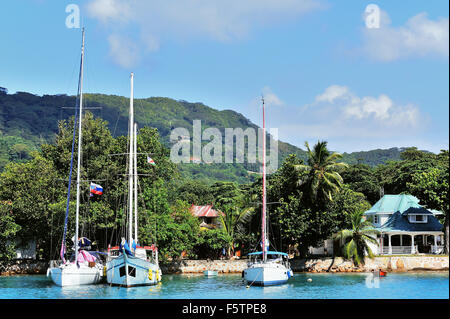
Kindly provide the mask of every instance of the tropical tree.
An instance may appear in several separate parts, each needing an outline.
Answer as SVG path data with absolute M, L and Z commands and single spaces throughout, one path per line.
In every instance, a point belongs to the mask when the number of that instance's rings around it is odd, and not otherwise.
M 366 255 L 370 258 L 375 257 L 368 243 L 379 245 L 375 237 L 380 232 L 374 228 L 371 222 L 363 219 L 364 211 L 354 212 L 351 216 L 352 229 L 345 229 L 340 231 L 332 237 L 336 240 L 339 241 L 343 255 L 346 259 L 352 259 L 355 265 L 364 264 L 364 260 Z
M 338 153 L 331 153 L 327 148 L 327 141 L 319 141 L 314 146 L 313 150 L 310 149 L 308 142 L 305 142 L 308 155 L 307 164 L 301 164 L 295 165 L 296 169 L 304 173 L 299 180 L 299 185 L 304 186 L 305 194 L 309 194 L 310 203 L 316 203 L 316 205 L 324 204 L 329 201 L 333 201 L 333 195 L 343 185 L 343 180 L 339 172 L 340 170 L 348 167 L 347 163 L 337 162 L 343 156 Z
M 446 161 L 437 162 L 435 166 L 425 171 L 417 172 L 413 174 L 411 183 L 407 183 L 408 191 L 419 198 L 421 203 L 430 209 L 436 209 L 443 212 L 445 232 L 445 250 L 447 254 L 449 250 L 449 184 L 448 152 L 443 151 L 440 155 L 446 157 Z
M 14 219 L 11 215 L 11 203 L 7 201 L 0 201 L 0 262 L 5 261 L 9 261 L 14 258 L 14 248 L 15 244 L 13 240 L 11 240 L 16 234 L 20 230 L 20 226 L 15 223 Z
M 414 147 L 410 147 L 400 154 L 401 160 L 399 161 L 388 161 L 386 164 L 377 166 L 375 170 L 375 174 L 379 181 L 380 186 L 382 186 L 385 194 L 398 194 L 408 191 L 408 183 L 412 183 L 412 176 L 417 173 L 425 171 L 435 166 L 439 163 L 439 156 L 435 154 L 418 150 Z
M 376 203 L 380 198 L 380 185 L 376 175 L 375 174 L 375 169 L 368 165 L 364 164 L 354 164 L 356 165 L 351 165 L 345 170 L 341 173 L 344 183 L 348 185 L 353 191 L 359 192 L 364 194 L 367 199 L 372 205 Z
M 227 204 L 219 208 L 222 213 L 223 214 L 219 214 L 219 218 L 220 224 L 222 228 L 226 234 L 228 239 L 227 248 L 227 254 L 230 258 L 234 253 L 235 242 L 238 237 L 244 235 L 246 231 L 244 226 L 250 219 L 254 211 L 254 207 L 250 207 L 240 208 L 239 206 L 231 204 Z

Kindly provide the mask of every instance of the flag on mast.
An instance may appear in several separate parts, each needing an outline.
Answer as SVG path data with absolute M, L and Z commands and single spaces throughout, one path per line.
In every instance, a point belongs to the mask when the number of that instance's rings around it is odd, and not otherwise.
M 102 186 L 91 182 L 90 185 L 90 192 L 92 197 L 92 194 L 101 195 L 103 194 L 103 188 Z
M 148 156 L 147 157 L 147 163 L 152 165 L 155 166 L 156 164 L 153 159 Z

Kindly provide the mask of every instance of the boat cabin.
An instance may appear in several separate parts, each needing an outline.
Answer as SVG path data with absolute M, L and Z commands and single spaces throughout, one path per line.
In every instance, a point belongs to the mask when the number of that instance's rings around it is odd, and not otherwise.
M 136 248 L 131 250 L 128 250 L 126 253 L 130 254 L 138 258 L 150 261 L 151 262 L 156 262 L 157 260 L 157 248 L 154 244 L 150 246 L 136 246 Z M 108 247 L 108 259 L 118 257 L 122 252 L 123 254 L 123 249 L 120 248 L 120 246 L 116 246 L 112 247 Z
M 272 251 L 267 251 L 267 262 L 270 262 L 282 264 L 289 268 L 289 256 L 287 253 Z M 249 264 L 254 263 L 262 262 L 262 253 L 260 250 L 259 252 L 255 252 L 251 253 L 248 254 L 249 260 Z

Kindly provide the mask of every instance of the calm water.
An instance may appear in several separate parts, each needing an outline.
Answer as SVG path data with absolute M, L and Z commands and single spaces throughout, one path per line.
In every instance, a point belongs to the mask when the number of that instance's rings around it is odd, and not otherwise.
M 255 287 L 246 288 L 242 282 L 241 275 L 220 275 L 216 277 L 207 278 L 202 275 L 164 275 L 162 284 L 155 286 L 128 288 L 111 287 L 106 284 L 87 286 L 61 288 L 53 285 L 50 279 L 42 275 L 24 276 L 0 277 L 0 299 L 63 299 L 70 298 L 77 299 L 81 298 L 102 299 L 130 298 L 147 299 L 159 298 L 166 299 L 276 299 L 352 299 L 449 299 L 449 276 L 448 272 L 431 273 L 393 273 L 384 278 L 380 278 L 378 282 L 371 280 L 370 274 L 303 274 L 295 274 L 287 285 L 268 287 Z M 308 282 L 308 278 L 312 278 L 312 282 Z

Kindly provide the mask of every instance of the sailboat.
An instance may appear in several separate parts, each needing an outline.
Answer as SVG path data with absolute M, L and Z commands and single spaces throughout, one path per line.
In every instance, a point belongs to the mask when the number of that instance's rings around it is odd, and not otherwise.
M 81 58 L 79 80 L 79 111 L 79 122 L 78 135 L 77 174 L 76 215 L 76 228 L 73 240 L 75 245 L 75 253 L 72 259 L 66 260 L 64 256 L 66 251 L 66 242 L 67 226 L 70 197 L 71 181 L 73 162 L 76 122 L 76 113 L 74 120 L 74 129 L 72 147 L 72 153 L 70 167 L 69 182 L 66 209 L 66 215 L 64 227 L 64 231 L 60 254 L 61 260 L 55 261 L 51 261 L 50 266 L 47 271 L 47 276 L 50 276 L 53 282 L 59 286 L 67 286 L 86 285 L 99 283 L 102 278 L 103 266 L 98 254 L 88 251 L 91 243 L 85 238 L 79 238 L 79 220 L 80 198 L 81 166 L 82 130 L 83 86 L 83 71 L 84 61 L 85 33 L 83 28 L 82 33 L 82 41 Z
M 262 206 L 262 224 L 261 241 L 262 251 L 252 253 L 248 254 L 250 260 L 246 268 L 243 272 L 243 277 L 248 285 L 258 285 L 262 286 L 277 285 L 286 283 L 293 275 L 288 258 L 288 254 L 282 252 L 272 251 L 268 250 L 270 245 L 269 241 L 266 212 L 266 139 L 265 118 L 264 99 L 262 99 L 263 123 L 263 151 L 262 160 L 263 174 L 262 197 L 263 201 Z
M 108 254 L 106 266 L 106 279 L 108 284 L 126 287 L 149 285 L 154 285 L 161 281 L 162 274 L 158 262 L 158 251 L 155 245 L 142 247 L 138 245 L 138 223 L 137 186 L 137 126 L 134 122 L 133 99 L 133 84 L 134 74 L 131 72 L 131 89 L 129 119 L 129 165 L 128 182 L 129 186 L 128 199 L 128 243 L 123 237 L 119 246 L 108 248 Z M 134 237 L 133 234 L 133 211 L 134 213 Z

